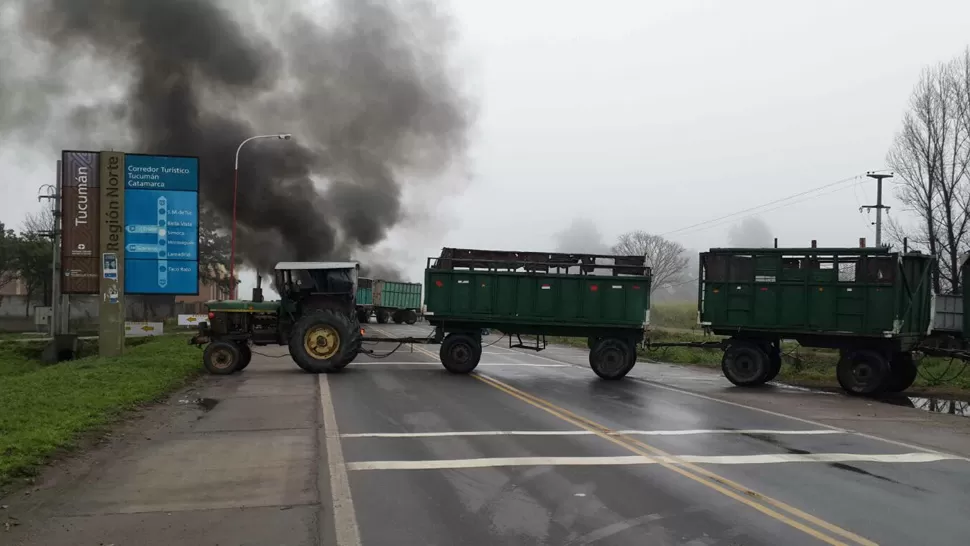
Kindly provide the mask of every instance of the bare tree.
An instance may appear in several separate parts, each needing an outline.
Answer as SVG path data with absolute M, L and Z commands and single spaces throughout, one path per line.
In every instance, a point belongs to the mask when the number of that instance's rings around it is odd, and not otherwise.
M 901 183 L 897 195 L 904 205 L 920 219 L 918 226 L 908 228 L 895 222 L 890 225 L 889 234 L 896 239 L 906 236 L 912 247 L 938 257 L 937 269 L 933 272 L 933 283 L 935 291 L 960 290 L 959 257 L 966 250 L 970 236 L 970 133 L 970 48 L 956 60 L 925 69 L 910 98 L 910 110 L 904 115 L 902 128 L 896 137 L 887 159 Z
M 686 280 L 686 270 L 689 259 L 682 245 L 659 236 L 640 231 L 633 231 L 620 236 L 617 242 L 612 248 L 613 253 L 621 255 L 645 255 L 648 266 L 652 269 L 651 293 L 660 287 L 669 287 Z
M 751 248 L 770 247 L 773 243 L 773 237 L 770 229 L 766 223 L 761 219 L 757 217 L 749 217 L 734 225 L 729 229 L 728 236 L 729 244 L 733 247 L 744 247 Z
M 49 207 L 44 207 L 36 212 L 27 214 L 22 224 L 22 232 L 29 234 L 42 235 L 49 236 L 54 230 L 56 226 L 56 219 L 53 210 Z

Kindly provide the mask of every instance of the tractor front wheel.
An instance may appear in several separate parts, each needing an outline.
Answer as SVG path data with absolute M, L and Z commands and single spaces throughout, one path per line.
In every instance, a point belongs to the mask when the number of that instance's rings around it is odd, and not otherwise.
M 347 316 L 331 310 L 323 310 L 301 317 L 294 326 L 289 342 L 290 355 L 300 368 L 311 373 L 325 373 L 339 370 L 348 363 L 359 349 L 359 344 L 355 346 L 354 333 L 359 340 L 359 327 L 356 321 Z
M 240 352 L 240 356 L 241 358 L 240 363 L 236 369 L 236 371 L 241 371 L 247 367 L 250 363 L 253 355 L 251 348 L 247 342 L 239 342 L 238 345 Z
M 203 362 L 204 366 L 209 373 L 215 375 L 228 375 L 235 372 L 240 364 L 242 356 L 238 345 L 232 342 L 226 341 L 213 341 L 208 344 L 205 349 L 203 355 Z

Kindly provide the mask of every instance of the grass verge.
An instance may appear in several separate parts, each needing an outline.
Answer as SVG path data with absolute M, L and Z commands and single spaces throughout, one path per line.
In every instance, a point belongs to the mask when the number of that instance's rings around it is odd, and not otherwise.
M 699 331 L 697 304 L 694 302 L 668 302 L 652 304 L 650 308 L 650 319 L 652 326 L 677 330 L 695 330 Z
M 838 360 L 838 352 L 834 350 L 802 347 L 795 342 L 786 342 L 783 346 L 783 365 L 778 377 L 779 381 L 797 386 L 839 388 L 835 373 L 835 366 Z M 934 395 L 947 395 L 953 393 L 961 393 L 965 396 L 970 394 L 970 373 L 961 361 L 926 357 L 919 363 L 920 374 L 910 391 L 916 393 Z M 722 354 L 721 349 L 707 349 L 680 347 L 671 347 L 652 350 L 639 349 L 639 358 L 647 360 L 668 363 L 690 365 L 720 370 Z M 721 337 L 657 328 L 650 334 L 650 339 L 655 342 L 719 341 Z M 584 338 L 549 337 L 549 341 L 586 349 L 588 341 Z
M 86 353 L 90 355 L 74 361 L 45 365 L 37 359 L 43 345 L 39 343 L 3 343 L 0 347 L 0 484 L 7 484 L 16 478 L 34 476 L 38 467 L 58 451 L 73 448 L 82 433 L 110 423 L 126 411 L 155 400 L 180 386 L 201 371 L 198 349 L 188 345 L 183 336 L 164 336 L 156 338 L 130 339 L 127 354 L 118 358 L 98 358 L 96 342 L 82 345 L 82 356 Z

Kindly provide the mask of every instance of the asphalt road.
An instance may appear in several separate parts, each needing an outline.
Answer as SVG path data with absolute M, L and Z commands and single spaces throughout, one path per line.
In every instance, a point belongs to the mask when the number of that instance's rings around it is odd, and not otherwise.
M 289 359 L 258 356 L 245 372 L 228 377 L 206 377 L 193 391 L 181 393 L 144 420 L 127 426 L 122 438 L 44 477 L 36 488 L 3 501 L 21 524 L 6 535 L 20 544 L 369 545 L 630 545 L 966 544 L 970 531 L 970 420 L 841 396 L 783 388 L 737 390 L 713 372 L 640 362 L 627 381 L 602 382 L 585 366 L 585 351 L 557 346 L 538 354 L 508 349 L 506 339 L 486 348 L 476 375 L 455 377 L 439 367 L 434 346 L 401 349 L 384 359 L 360 358 L 341 374 L 314 376 L 302 373 Z M 370 325 L 369 334 L 423 335 L 426 326 Z M 258 349 L 268 355 L 283 355 L 276 347 Z

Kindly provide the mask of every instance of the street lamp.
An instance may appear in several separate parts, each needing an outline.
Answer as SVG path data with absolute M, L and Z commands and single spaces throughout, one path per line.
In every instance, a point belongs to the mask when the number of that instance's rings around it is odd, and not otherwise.
M 234 185 L 233 198 L 232 221 L 231 249 L 230 268 L 230 299 L 236 299 L 236 284 L 234 274 L 237 213 L 237 199 L 238 185 L 239 163 L 239 156 L 242 149 L 245 144 L 251 141 L 259 139 L 268 139 L 275 138 L 281 140 L 291 140 L 292 134 L 273 134 L 271 135 L 259 135 L 250 137 L 241 142 L 236 151 L 234 167 Z

